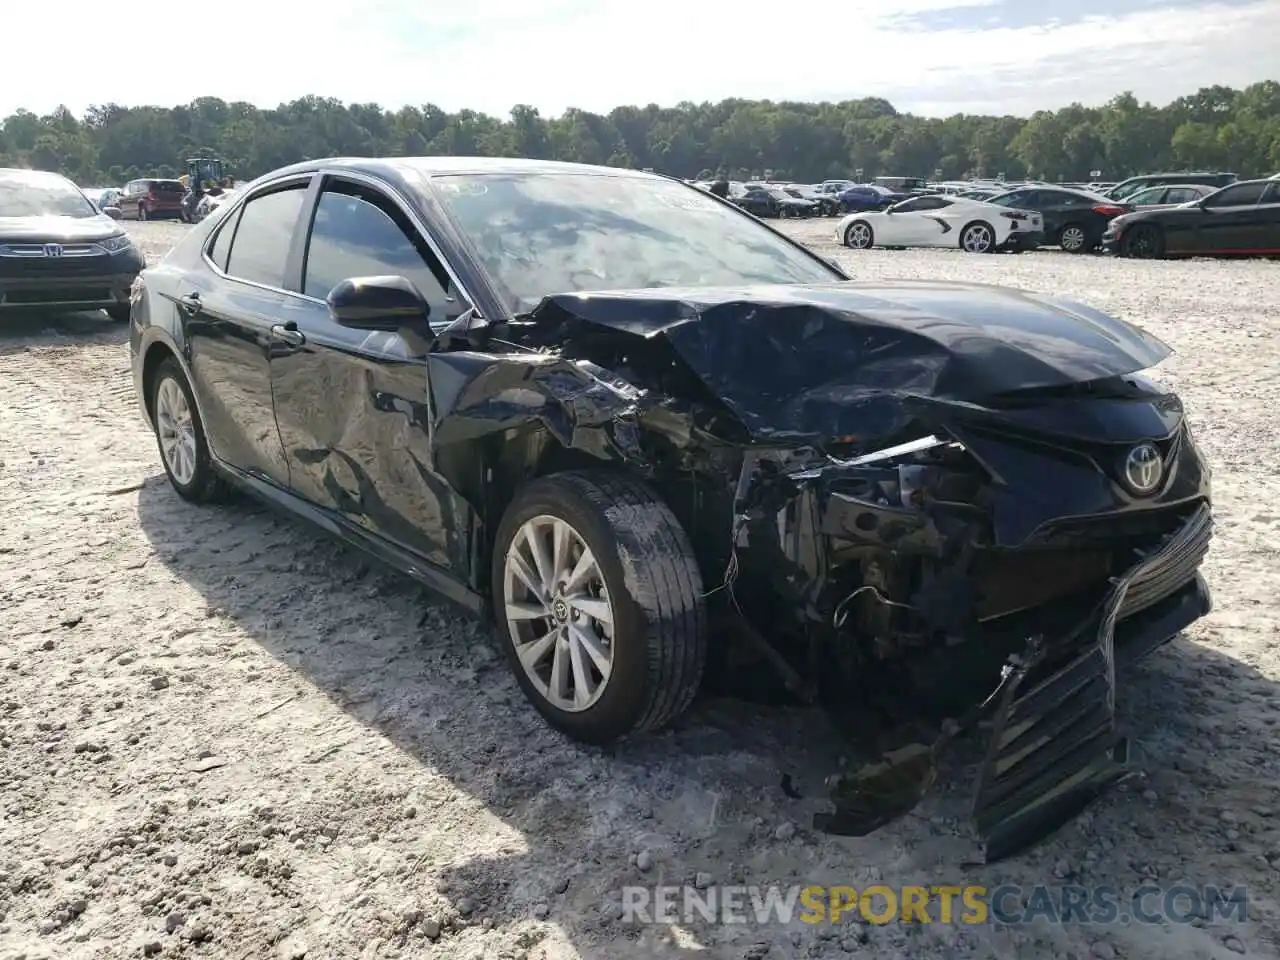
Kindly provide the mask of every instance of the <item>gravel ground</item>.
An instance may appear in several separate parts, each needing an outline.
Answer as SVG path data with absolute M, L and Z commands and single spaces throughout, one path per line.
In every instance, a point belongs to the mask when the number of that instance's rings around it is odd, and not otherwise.
M 1277 755 L 1280 489 L 1280 263 L 1133 263 L 1055 253 L 986 257 L 940 252 L 841 251 L 829 221 L 786 226 L 863 277 L 962 278 L 1071 295 L 1141 323 L 1178 349 L 1162 374 L 1181 390 L 1215 473 L 1219 534 L 1207 565 L 1218 609 L 1150 662 L 1123 702 L 1145 779 L 1111 795 L 1040 850 L 999 866 L 961 867 L 970 849 L 960 788 L 936 791 L 916 814 L 860 841 L 814 835 L 807 827 L 816 800 L 787 798 L 779 784 L 788 771 L 808 798 L 842 746 L 811 713 L 703 701 L 676 730 L 612 752 L 571 746 L 540 723 L 480 630 L 408 584 L 253 503 L 201 510 L 180 502 L 167 485 L 132 395 L 124 330 L 91 315 L 6 322 L 0 339 L 0 799 L 0 958 L 99 958 L 148 956 L 389 958 L 833 957 L 1170 958 L 1280 955 L 1276 897 L 1280 852 L 1280 760 Z M 1012 928 L 950 924 L 629 927 L 618 919 L 624 884 L 731 883 L 1111 884 L 1124 896 L 1144 883 L 1248 885 L 1248 919 L 1154 926 L 1051 924 Z M 183 232 L 179 224 L 129 224 L 154 260 Z

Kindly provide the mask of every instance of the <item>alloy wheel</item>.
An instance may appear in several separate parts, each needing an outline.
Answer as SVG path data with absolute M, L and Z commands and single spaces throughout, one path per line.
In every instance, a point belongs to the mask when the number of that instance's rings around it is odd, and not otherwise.
M 595 704 L 606 689 L 612 672 L 614 612 L 600 564 L 579 532 L 561 518 L 539 514 L 520 526 L 507 549 L 504 562 L 505 617 L 518 660 L 535 689 L 549 704 L 564 712 L 582 712 Z
M 990 230 L 984 225 L 979 224 L 970 227 L 966 230 L 963 240 L 963 247 L 967 252 L 980 253 L 987 252 L 991 247 L 993 238 Z
M 1159 251 L 1155 232 L 1148 227 L 1139 227 L 1127 241 L 1127 252 L 1130 257 L 1142 259 L 1155 259 Z
M 849 247 L 856 249 L 865 249 L 870 243 L 871 238 L 869 225 L 862 223 L 855 223 L 849 227 L 846 233 L 846 242 Z
M 1069 251 L 1074 252 L 1083 248 L 1085 244 L 1085 236 L 1082 228 L 1073 226 L 1063 230 L 1060 240 L 1060 244 L 1063 249 Z
M 181 386 L 172 377 L 166 377 L 159 386 L 156 396 L 156 429 L 165 463 L 175 480 L 184 487 L 194 482 L 197 467 L 195 428 L 191 410 Z

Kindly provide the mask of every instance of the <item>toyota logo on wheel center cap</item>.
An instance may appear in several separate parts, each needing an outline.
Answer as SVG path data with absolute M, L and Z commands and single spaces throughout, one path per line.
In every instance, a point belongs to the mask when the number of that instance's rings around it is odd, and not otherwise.
M 555 619 L 561 622 L 567 621 L 569 617 L 569 608 L 563 599 L 556 599 L 552 605 L 552 613 Z
M 1163 456 L 1153 443 L 1142 443 L 1131 449 L 1125 459 L 1123 467 L 1125 483 L 1138 495 L 1147 495 L 1154 491 L 1160 483 L 1163 473 Z

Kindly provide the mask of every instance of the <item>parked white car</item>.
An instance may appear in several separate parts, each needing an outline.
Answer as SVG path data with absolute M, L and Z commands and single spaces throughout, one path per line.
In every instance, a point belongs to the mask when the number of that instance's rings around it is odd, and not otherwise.
M 975 253 L 991 253 L 1000 250 L 1023 250 L 1038 246 L 1043 240 L 1043 223 L 1040 213 L 1010 209 L 982 201 L 934 194 L 910 198 L 884 210 L 853 213 L 839 221 L 835 234 L 837 241 L 853 249 L 868 249 L 874 246 L 895 247 L 935 247 L 956 248 Z

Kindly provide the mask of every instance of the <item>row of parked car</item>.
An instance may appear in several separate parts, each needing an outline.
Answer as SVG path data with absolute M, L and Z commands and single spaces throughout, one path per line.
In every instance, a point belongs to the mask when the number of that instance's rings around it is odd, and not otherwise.
M 1027 184 L 982 198 L 947 192 L 923 192 L 883 208 L 851 212 L 836 226 L 836 240 L 851 248 L 924 246 L 958 248 L 971 252 L 1018 252 L 1051 244 L 1075 255 L 1101 250 L 1128 257 L 1157 258 L 1168 256 L 1280 256 L 1280 176 L 1240 181 L 1231 174 L 1149 174 L 1117 184 L 1102 192 L 1062 185 Z
M 83 192 L 97 207 L 117 219 L 129 219 L 143 221 L 153 219 L 177 219 L 181 217 L 186 188 L 184 183 L 178 179 L 144 178 L 130 181 L 122 187 L 83 187 Z

